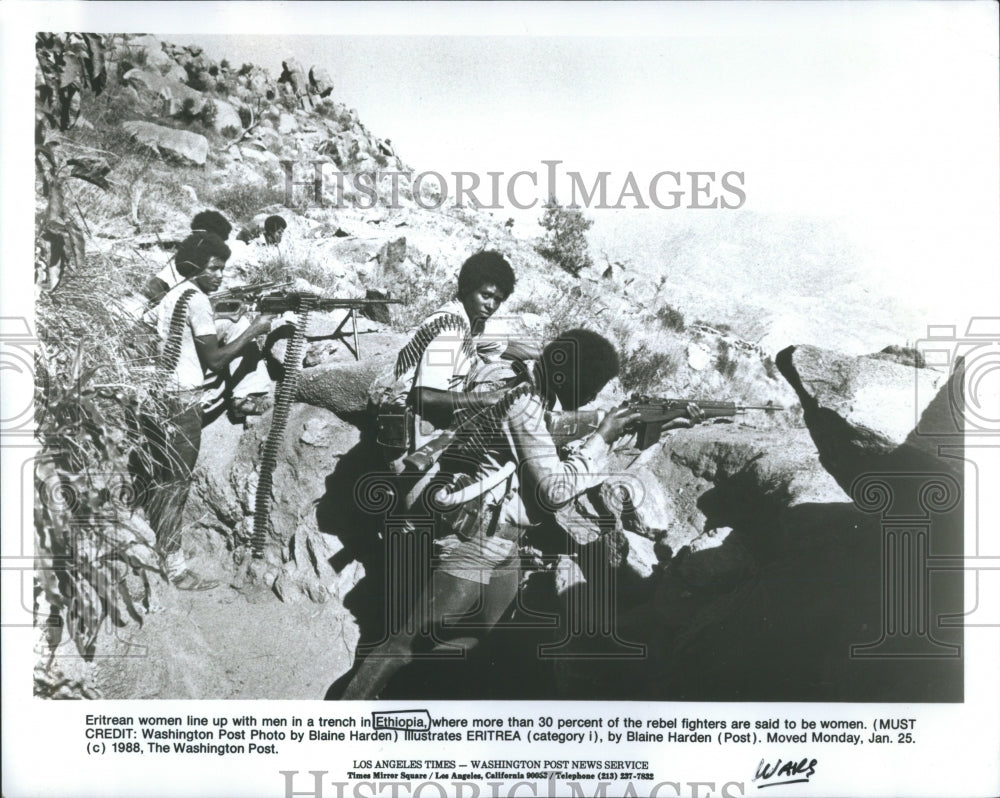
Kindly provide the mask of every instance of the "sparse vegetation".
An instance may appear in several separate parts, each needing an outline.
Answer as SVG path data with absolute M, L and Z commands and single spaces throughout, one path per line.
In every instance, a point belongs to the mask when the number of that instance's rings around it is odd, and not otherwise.
M 218 113 L 218 107 L 212 99 L 206 99 L 196 113 L 194 99 L 190 97 L 184 100 L 178 118 L 184 125 L 197 125 L 207 132 L 211 132 Z
M 270 186 L 233 186 L 217 189 L 211 193 L 211 200 L 214 205 L 233 219 L 242 222 L 247 222 L 263 209 L 269 206 L 283 204 L 285 197 L 284 189 Z
M 130 466 L 144 461 L 148 454 L 135 422 L 139 412 L 157 412 L 157 387 L 145 372 L 129 337 L 127 316 L 121 310 L 127 293 L 140 277 L 141 266 L 135 259 L 89 256 L 81 268 L 66 277 L 56 290 L 39 295 L 36 307 L 40 346 L 36 369 L 36 433 L 43 447 L 35 473 L 36 503 L 36 623 L 44 629 L 51 652 L 67 637 L 85 659 L 94 656 L 98 632 L 105 620 L 123 627 L 129 618 L 141 624 L 140 606 L 148 607 L 150 573 L 160 573 L 157 559 L 148 542 L 123 520 L 139 500 L 131 482 Z
M 592 220 L 587 219 L 579 208 L 561 206 L 554 198 L 550 198 L 539 224 L 545 231 L 542 238 L 536 247 L 536 251 L 545 258 L 573 276 L 578 276 L 583 269 L 593 266 L 589 251 L 586 233 L 593 224 Z
M 683 314 L 678 310 L 665 302 L 661 307 L 656 310 L 655 315 L 661 324 L 666 329 L 681 332 L 685 330 L 685 322 Z
M 739 364 L 737 357 L 735 357 L 730 344 L 727 340 L 720 338 L 717 343 L 716 370 L 725 378 L 730 379 L 735 376 Z
M 647 393 L 668 380 L 677 370 L 678 362 L 670 353 L 660 350 L 653 350 L 647 343 L 642 343 L 634 350 L 624 353 L 621 360 L 621 367 L 619 381 L 626 392 Z
M 314 106 L 313 111 L 321 117 L 329 119 L 336 119 L 339 112 L 336 104 L 331 98 L 325 98 L 321 100 Z

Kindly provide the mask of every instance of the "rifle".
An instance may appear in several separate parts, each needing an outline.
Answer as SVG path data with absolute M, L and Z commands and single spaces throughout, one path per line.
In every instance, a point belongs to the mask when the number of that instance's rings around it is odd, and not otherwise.
M 782 411 L 786 409 L 769 402 L 765 405 L 740 405 L 733 402 L 706 401 L 698 399 L 683 399 L 663 398 L 634 395 L 627 403 L 629 409 L 640 414 L 640 418 L 634 427 L 637 435 L 636 445 L 639 450 L 645 450 L 659 441 L 664 427 L 668 422 L 684 417 L 689 417 L 687 409 L 690 404 L 696 405 L 701 411 L 704 419 L 727 418 L 752 410 L 769 412 Z
M 636 449 L 645 450 L 659 441 L 664 426 L 672 420 L 688 416 L 687 408 L 690 403 L 696 405 L 702 410 L 702 419 L 731 417 L 749 410 L 762 410 L 768 413 L 787 410 L 770 402 L 765 405 L 741 405 L 731 402 L 715 402 L 696 399 L 672 399 L 635 395 L 622 406 L 640 414 L 641 418 L 628 431 L 636 433 Z M 604 416 L 604 412 L 596 410 L 580 411 L 557 411 L 547 414 L 546 425 L 557 448 L 585 437 L 596 430 Z

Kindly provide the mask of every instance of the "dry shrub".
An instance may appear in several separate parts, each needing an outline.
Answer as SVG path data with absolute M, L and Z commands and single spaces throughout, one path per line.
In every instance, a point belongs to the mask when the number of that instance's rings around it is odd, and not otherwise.
M 402 264 L 378 265 L 372 277 L 372 285 L 391 287 L 392 298 L 401 300 L 403 304 L 392 307 L 392 328 L 401 331 L 406 331 L 418 325 L 430 314 L 454 297 L 456 286 L 454 276 L 443 269 L 435 268 L 435 264 L 428 259 L 422 259 L 419 253 L 411 246 Z M 417 266 L 414 261 L 424 261 L 424 266 Z
M 619 379 L 624 391 L 631 393 L 648 393 L 664 383 L 677 371 L 678 363 L 675 356 L 666 351 L 654 350 L 647 344 L 643 343 L 633 350 L 622 355 Z
M 51 653 L 68 637 L 86 660 L 96 653 L 99 633 L 106 620 L 124 627 L 130 618 L 140 624 L 149 606 L 149 575 L 160 573 L 158 559 L 150 544 L 127 519 L 142 500 L 132 480 L 135 467 L 150 466 L 150 452 L 137 423 L 141 413 L 165 417 L 166 400 L 136 343 L 134 320 L 124 310 L 130 289 L 146 274 L 145 264 L 135 257 L 89 256 L 53 290 L 40 294 L 35 307 L 40 341 L 36 365 L 36 434 L 41 446 L 35 476 L 36 623 L 44 629 Z M 39 695 L 57 695 L 48 683 L 35 683 Z
M 233 221 L 244 223 L 251 221 L 254 216 L 270 206 L 283 205 L 285 200 L 285 189 L 272 186 L 238 185 L 220 188 L 210 192 L 211 203 L 224 212 Z

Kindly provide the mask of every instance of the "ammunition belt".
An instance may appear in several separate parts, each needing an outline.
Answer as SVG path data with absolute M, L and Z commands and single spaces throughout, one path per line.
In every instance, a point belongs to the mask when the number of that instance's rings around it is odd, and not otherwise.
M 463 334 L 463 351 L 470 359 L 475 353 L 474 346 L 471 339 L 471 331 L 466 320 L 455 314 L 448 313 L 437 317 L 422 325 L 416 332 L 412 338 L 401 350 L 397 358 L 394 374 L 394 378 L 398 380 L 401 376 L 418 364 L 428 346 L 442 332 L 452 330 Z
M 523 383 L 511 389 L 498 401 L 469 420 L 457 434 L 450 453 L 463 459 L 478 460 L 484 452 L 505 442 L 501 437 L 501 426 L 515 402 L 533 393 L 531 384 Z
M 158 368 L 165 375 L 171 375 L 178 366 L 182 349 L 184 327 L 187 320 L 188 306 L 192 298 L 197 292 L 197 288 L 188 288 L 178 298 L 170 318 L 168 333 L 158 361 Z
M 289 417 L 291 406 L 296 396 L 299 376 L 301 372 L 303 349 L 309 316 L 315 297 L 303 295 L 299 304 L 295 331 L 286 348 L 283 363 L 283 376 L 276 389 L 270 429 L 261 454 L 258 483 L 256 487 L 253 533 L 251 543 L 252 556 L 257 559 L 262 558 L 270 526 L 270 512 L 274 471 L 277 464 L 277 456 L 283 440 Z

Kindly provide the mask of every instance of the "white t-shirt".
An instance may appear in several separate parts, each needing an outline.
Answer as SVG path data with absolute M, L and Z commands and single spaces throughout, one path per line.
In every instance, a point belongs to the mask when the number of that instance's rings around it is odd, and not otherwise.
M 166 284 L 169 290 L 173 288 L 185 280 L 185 278 L 177 272 L 174 258 L 171 258 L 159 272 L 155 276 Z
M 215 322 L 209 299 L 202 291 L 188 281 L 184 281 L 171 289 L 151 312 L 154 316 L 151 322 L 155 327 L 159 338 L 158 349 L 161 355 L 169 333 L 170 325 L 175 307 L 181 295 L 190 288 L 195 290 L 188 303 L 187 319 L 181 339 L 181 351 L 178 364 L 172 375 L 179 390 L 196 390 L 201 388 L 204 381 L 204 373 L 197 353 L 194 338 L 216 334 Z

